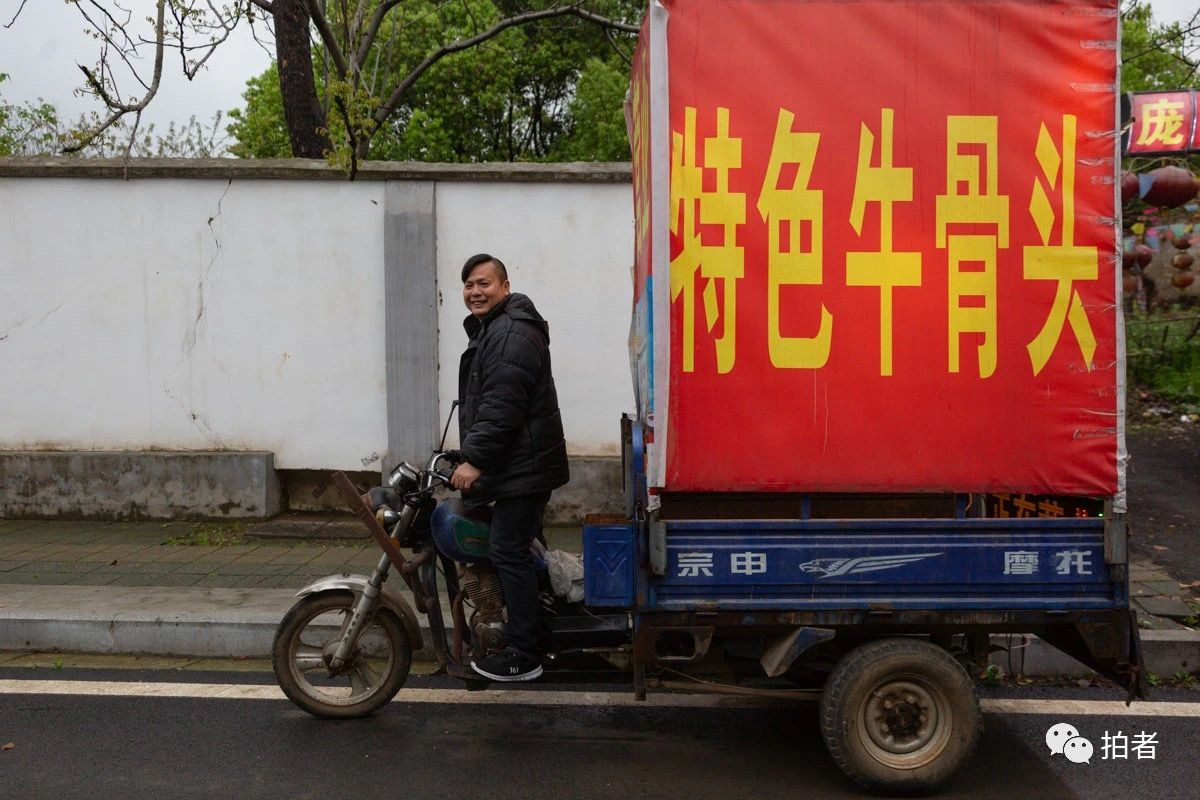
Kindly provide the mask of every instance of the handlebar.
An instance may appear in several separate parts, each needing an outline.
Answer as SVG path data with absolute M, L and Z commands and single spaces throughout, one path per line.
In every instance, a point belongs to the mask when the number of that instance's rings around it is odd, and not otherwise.
M 424 471 L 426 475 L 439 480 L 449 488 L 451 477 L 458 464 L 464 461 L 461 451 L 446 451 L 441 453 L 435 453 L 428 462 Z M 448 465 L 439 466 L 440 461 L 449 461 Z

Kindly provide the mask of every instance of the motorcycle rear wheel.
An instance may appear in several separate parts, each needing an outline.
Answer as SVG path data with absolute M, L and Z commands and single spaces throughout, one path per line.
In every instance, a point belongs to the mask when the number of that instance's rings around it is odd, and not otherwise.
M 387 704 L 405 683 L 411 664 L 411 647 L 399 620 L 387 609 L 378 609 L 361 634 L 343 668 L 334 673 L 327 664 L 335 645 L 353 613 L 355 595 L 345 591 L 328 591 L 304 597 L 287 612 L 277 630 L 272 649 L 272 664 L 279 685 L 290 700 L 306 712 L 322 718 L 355 718 L 369 715 Z

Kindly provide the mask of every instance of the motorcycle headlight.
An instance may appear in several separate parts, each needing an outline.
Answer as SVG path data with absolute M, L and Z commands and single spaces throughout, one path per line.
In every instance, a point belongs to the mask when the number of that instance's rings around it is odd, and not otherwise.
M 406 462 L 402 462 L 392 470 L 386 483 L 391 487 L 402 493 L 414 491 L 417 487 L 418 483 L 418 473 L 416 468 Z

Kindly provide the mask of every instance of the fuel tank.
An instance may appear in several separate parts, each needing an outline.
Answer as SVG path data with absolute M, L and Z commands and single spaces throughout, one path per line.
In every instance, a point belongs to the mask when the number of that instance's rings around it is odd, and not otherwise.
M 471 564 L 490 564 L 490 508 L 472 509 L 470 514 L 466 513 L 462 499 L 454 496 L 440 502 L 432 514 L 431 527 L 435 544 L 439 552 L 457 562 Z M 544 545 L 536 538 L 531 546 L 537 570 L 543 571 L 547 568 Z

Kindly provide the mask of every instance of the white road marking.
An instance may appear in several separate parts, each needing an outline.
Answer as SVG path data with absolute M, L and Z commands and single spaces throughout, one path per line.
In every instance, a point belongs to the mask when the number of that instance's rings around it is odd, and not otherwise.
M 631 692 L 597 692 L 563 691 L 432 689 L 406 688 L 397 695 L 395 702 L 492 705 L 636 707 L 645 708 L 753 708 L 788 706 L 796 703 L 766 698 L 697 694 L 652 693 L 645 702 L 636 701 Z M 53 680 L 0 680 L 0 695 L 60 695 L 126 697 L 261 700 L 282 700 L 286 695 L 275 685 L 126 682 Z M 983 712 L 1006 715 L 1200 717 L 1200 703 L 1135 701 L 1130 707 L 1117 700 L 1023 699 L 985 699 L 980 702 Z

